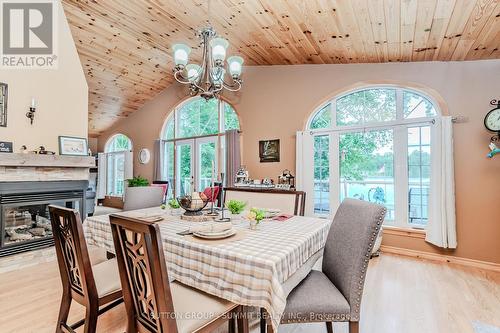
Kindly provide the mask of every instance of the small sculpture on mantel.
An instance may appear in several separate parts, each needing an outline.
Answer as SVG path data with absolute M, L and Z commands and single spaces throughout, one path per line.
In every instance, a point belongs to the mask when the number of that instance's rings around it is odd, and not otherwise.
M 19 150 L 20 153 L 24 154 L 28 154 L 27 146 L 26 145 L 22 145 Z

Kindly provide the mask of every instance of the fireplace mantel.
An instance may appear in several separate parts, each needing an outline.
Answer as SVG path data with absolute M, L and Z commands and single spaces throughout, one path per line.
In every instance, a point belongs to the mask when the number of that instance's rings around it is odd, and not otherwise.
M 95 167 L 95 158 L 91 156 L 74 156 L 52 155 L 29 154 L 15 153 L 2 153 L 0 156 L 0 167 L 42 167 L 75 168 L 90 168 Z
M 78 180 L 89 180 L 89 169 L 95 167 L 95 161 L 94 157 L 88 156 L 73 156 L 47 155 L 12 153 L 0 153 L 0 182 L 27 181 L 55 181 Z

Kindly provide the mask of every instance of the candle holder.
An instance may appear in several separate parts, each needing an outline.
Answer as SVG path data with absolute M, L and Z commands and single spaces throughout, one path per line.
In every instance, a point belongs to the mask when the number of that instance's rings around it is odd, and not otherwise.
M 33 125 L 33 120 L 34 122 L 36 108 L 32 106 L 32 107 L 29 108 L 29 112 L 26 113 L 26 117 L 30 119 L 30 124 Z

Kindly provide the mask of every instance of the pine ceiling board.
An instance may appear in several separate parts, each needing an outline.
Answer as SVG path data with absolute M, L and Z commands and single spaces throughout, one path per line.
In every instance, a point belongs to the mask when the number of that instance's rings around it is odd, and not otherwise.
M 357 23 L 359 28 L 364 45 L 364 48 L 367 53 L 366 57 L 372 61 L 369 62 L 382 62 L 378 55 L 375 41 L 371 24 L 371 20 L 367 0 L 352 0 L 352 7 L 354 11 L 355 9 Z
M 367 53 L 361 35 L 357 21 L 352 6 L 352 2 L 339 0 L 332 3 L 334 7 L 327 11 L 330 17 L 327 21 L 335 23 L 333 26 L 337 29 L 335 36 L 341 35 L 345 38 L 338 40 L 346 43 L 346 47 L 354 53 L 348 60 L 351 62 L 370 62 L 369 57 L 366 56 Z M 337 40 L 336 38 L 332 38 L 332 40 Z
M 470 50 L 466 57 L 468 59 L 472 59 L 474 60 L 486 58 L 494 51 L 494 49 L 500 47 L 500 42 L 498 36 L 500 33 L 500 3 L 498 3 L 495 9 L 491 13 L 489 18 L 483 29 L 476 39 Z
M 369 62 L 500 58 L 498 48 L 500 41 L 498 14 L 499 0 L 211 0 L 210 9 L 207 5 L 208 0 L 83 0 L 63 0 L 63 4 L 89 86 L 89 133 L 94 136 L 109 128 L 113 122 L 131 114 L 159 92 L 175 82 L 170 71 L 173 66 L 171 46 L 179 41 L 189 44 L 193 50 L 191 57 L 195 62 L 201 58 L 201 47 L 195 33 L 209 21 L 219 33 L 230 41 L 229 54 L 239 54 L 245 59 L 245 65 L 269 65 L 288 64 Z
M 425 53 L 425 61 L 431 61 L 436 60 L 439 53 L 440 44 L 443 39 L 450 21 L 451 15 L 452 15 L 456 0 L 438 0 L 437 2 L 433 20 L 430 33 L 427 41 L 427 45 Z
M 466 60 L 466 57 L 478 36 L 483 29 L 489 18 L 500 0 L 478 0 L 472 12 L 472 14 L 469 18 L 463 32 L 460 40 L 452 56 L 452 60 Z
M 415 31 L 416 20 L 417 12 L 417 0 L 403 0 L 401 3 L 401 61 L 412 61 L 413 46 L 413 42 Z
M 400 14 L 401 10 L 400 5 L 400 0 L 384 0 L 384 10 L 386 25 L 387 46 L 388 50 L 388 61 L 392 62 L 396 62 L 400 61 L 401 55 L 400 51 L 401 47 Z
M 455 5 L 445 34 L 440 47 L 438 50 L 438 60 L 445 61 L 450 61 L 454 51 L 462 35 L 466 25 L 468 19 L 472 13 L 477 0 L 458 0 Z
M 413 50 L 412 61 L 421 61 L 425 60 L 425 52 L 427 49 L 427 42 L 429 38 L 430 32 L 432 28 L 433 19 L 436 7 L 437 1 L 435 0 L 419 0 L 417 7 L 417 18 L 415 30 L 415 34 L 413 44 Z
M 370 17 L 371 22 L 371 26 L 374 38 L 378 57 L 381 62 L 388 62 L 389 59 L 388 54 L 386 24 L 384 9 L 384 0 L 368 0 L 368 6 Z

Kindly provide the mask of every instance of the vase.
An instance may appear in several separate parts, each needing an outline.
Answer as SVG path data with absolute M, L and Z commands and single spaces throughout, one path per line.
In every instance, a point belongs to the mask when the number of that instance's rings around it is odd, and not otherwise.
M 236 221 L 240 221 L 241 219 L 241 213 L 237 213 L 237 214 L 232 213 L 230 214 L 231 220 Z
M 251 220 L 249 221 L 250 225 L 250 229 L 253 230 L 257 230 L 258 224 L 259 223 L 255 220 Z

